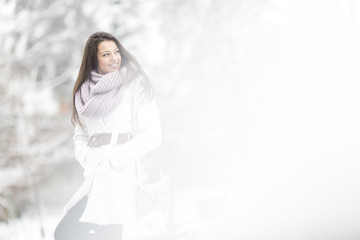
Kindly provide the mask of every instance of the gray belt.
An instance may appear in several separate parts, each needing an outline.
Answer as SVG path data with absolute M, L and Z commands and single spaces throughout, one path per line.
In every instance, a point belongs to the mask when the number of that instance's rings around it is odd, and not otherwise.
M 110 144 L 112 135 L 111 133 L 96 133 L 90 137 L 88 141 L 88 146 L 91 147 L 99 147 L 103 145 Z M 130 140 L 132 138 L 132 134 L 121 133 L 118 135 L 117 144 L 123 144 Z

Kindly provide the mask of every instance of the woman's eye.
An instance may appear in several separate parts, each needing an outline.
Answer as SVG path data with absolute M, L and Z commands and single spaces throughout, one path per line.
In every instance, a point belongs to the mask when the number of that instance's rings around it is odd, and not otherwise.
M 102 55 L 104 56 L 108 56 L 110 54 L 106 53 L 104 54 Z

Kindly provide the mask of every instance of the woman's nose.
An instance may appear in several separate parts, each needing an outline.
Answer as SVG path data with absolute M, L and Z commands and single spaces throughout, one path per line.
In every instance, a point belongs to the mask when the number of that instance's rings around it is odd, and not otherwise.
M 115 54 L 111 54 L 111 60 L 114 61 L 116 60 L 116 58 Z

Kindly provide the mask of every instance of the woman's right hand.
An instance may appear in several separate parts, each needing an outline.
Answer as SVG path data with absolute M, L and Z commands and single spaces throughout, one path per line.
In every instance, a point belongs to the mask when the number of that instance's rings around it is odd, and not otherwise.
M 83 165 L 84 171 L 85 172 L 83 174 L 85 178 L 87 178 L 94 173 L 94 171 L 98 168 L 103 157 L 103 149 L 101 148 L 89 148 L 89 151 L 85 161 Z

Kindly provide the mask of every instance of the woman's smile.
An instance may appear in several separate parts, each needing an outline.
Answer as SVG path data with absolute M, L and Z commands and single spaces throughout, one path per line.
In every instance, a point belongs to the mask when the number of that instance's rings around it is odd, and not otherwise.
M 115 69 L 115 70 L 119 68 L 119 63 L 116 63 L 108 65 L 110 66 L 110 67 Z

